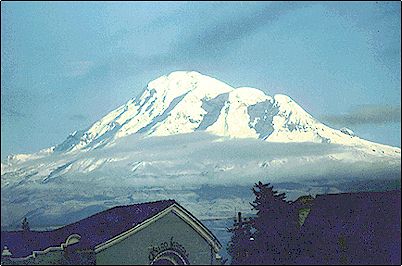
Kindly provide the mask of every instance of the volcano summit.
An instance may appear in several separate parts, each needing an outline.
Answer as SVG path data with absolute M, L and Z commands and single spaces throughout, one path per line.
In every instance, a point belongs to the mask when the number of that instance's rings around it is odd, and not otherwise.
M 373 189 L 361 185 L 373 180 L 398 180 L 400 176 L 400 149 L 368 141 L 360 138 L 347 128 L 337 130 L 320 123 L 288 96 L 279 94 L 270 96 L 258 89 L 246 87 L 234 88 L 216 79 L 195 72 L 177 71 L 149 82 L 142 94 L 119 107 L 85 129 L 72 132 L 64 142 L 36 153 L 11 155 L 1 165 L 2 225 L 16 226 L 25 215 L 35 224 L 57 224 L 69 222 L 112 206 L 168 198 L 173 198 L 189 207 L 190 211 L 201 217 L 227 217 L 233 215 L 234 207 L 238 210 L 249 210 L 249 196 L 234 187 L 249 188 L 257 179 L 279 184 L 291 196 L 306 193 L 335 192 L 365 189 Z

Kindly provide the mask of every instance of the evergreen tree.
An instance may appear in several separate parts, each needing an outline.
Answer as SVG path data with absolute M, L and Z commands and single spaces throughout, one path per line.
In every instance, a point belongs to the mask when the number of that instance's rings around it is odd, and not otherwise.
M 22 230 L 25 231 L 30 231 L 29 222 L 28 222 L 26 217 L 25 217 L 22 222 Z
M 231 264 L 233 265 L 237 265 L 252 264 L 252 257 L 253 248 L 252 243 L 251 224 L 248 222 L 239 221 L 235 221 L 232 229 L 228 229 L 229 232 L 232 232 L 232 237 L 228 244 L 228 252 L 232 259 Z
M 277 193 L 269 183 L 265 184 L 258 182 L 252 189 L 256 199 L 251 204 L 253 209 L 257 211 L 257 216 L 254 220 L 253 225 L 256 231 L 254 234 L 255 242 L 255 247 L 254 245 L 256 263 L 261 264 L 279 264 L 290 263 L 292 259 L 292 245 L 297 234 L 297 217 L 290 204 L 286 200 L 285 193 Z

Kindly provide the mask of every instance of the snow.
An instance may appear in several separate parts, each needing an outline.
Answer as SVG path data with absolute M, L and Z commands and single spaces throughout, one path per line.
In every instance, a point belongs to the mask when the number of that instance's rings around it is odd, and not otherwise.
M 222 94 L 227 93 L 233 90 L 230 86 L 211 78 L 200 78 L 200 74 L 191 72 L 192 77 L 196 76 L 198 79 L 191 84 L 191 90 L 186 92 L 186 94 L 165 119 L 159 123 L 154 127 L 154 132 L 150 135 L 157 136 L 164 136 L 173 134 L 194 132 L 201 122 L 206 112 L 202 107 L 203 101 L 207 101 L 213 99 Z
M 355 135 L 353 131 L 347 128 L 344 127 L 340 129 L 341 132 L 348 135 L 353 137 Z
M 245 87 L 241 87 L 229 92 L 228 99 L 225 103 L 216 122 L 207 128 L 207 131 L 220 136 L 226 136 L 234 138 L 258 138 L 259 136 L 257 133 L 249 124 L 256 124 L 258 121 L 250 121 L 250 117 L 248 113 L 248 107 L 266 101 L 273 100 L 270 96 L 265 95 L 262 91 L 254 88 Z

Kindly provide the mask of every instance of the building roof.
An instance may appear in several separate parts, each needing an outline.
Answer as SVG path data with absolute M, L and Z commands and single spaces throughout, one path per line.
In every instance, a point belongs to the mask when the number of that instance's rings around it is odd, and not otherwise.
M 363 218 L 372 221 L 374 220 L 381 221 L 392 219 L 400 219 L 401 213 L 401 190 L 395 190 L 394 191 L 376 192 L 363 192 L 345 193 L 333 194 L 317 195 L 313 202 L 310 214 L 306 221 L 306 227 L 310 223 L 314 223 L 314 227 L 318 221 L 322 221 L 336 223 L 348 223 L 353 224 L 357 222 L 361 222 Z M 356 217 L 359 217 L 360 221 L 355 221 Z
M 122 233 L 152 217 L 172 205 L 177 203 L 173 200 L 163 200 L 159 201 L 123 206 L 118 206 L 98 213 L 76 222 L 51 231 L 1 231 L 1 248 L 8 247 L 12 254 L 12 258 L 19 258 L 31 255 L 33 251 L 44 250 L 51 246 L 56 247 L 64 243 L 69 236 L 73 234 L 77 234 L 81 236 L 81 241 L 77 244 L 82 248 L 92 248 Z
M 347 258 L 347 264 L 394 264 L 400 260 L 401 234 L 401 190 L 381 192 L 363 192 L 317 195 L 314 201 L 309 214 L 301 228 L 301 243 L 303 243 L 304 253 L 309 260 L 302 262 L 309 264 L 313 263 L 322 264 L 338 264 Z

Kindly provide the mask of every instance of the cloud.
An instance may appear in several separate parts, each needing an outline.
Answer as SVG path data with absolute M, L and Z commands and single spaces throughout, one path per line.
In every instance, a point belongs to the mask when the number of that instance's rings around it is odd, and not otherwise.
M 363 155 L 360 150 L 333 144 L 311 143 L 273 143 L 252 139 L 234 139 L 222 138 L 202 132 L 161 137 L 146 137 L 137 133 L 117 140 L 114 146 L 106 147 L 83 152 L 58 153 L 50 156 L 24 162 L 20 168 L 4 168 L 2 178 L 2 208 L 11 208 L 6 216 L 2 215 L 2 224 L 8 224 L 17 218 L 18 213 L 10 211 L 16 209 L 26 212 L 41 210 L 40 216 L 47 219 L 56 212 L 60 214 L 60 218 L 71 217 L 71 210 L 84 210 L 88 206 L 99 204 L 113 206 L 154 200 L 172 198 L 189 207 L 200 217 L 230 217 L 234 207 L 239 210 L 249 206 L 250 187 L 259 180 L 276 184 L 293 200 L 299 195 L 345 191 L 356 188 L 357 184 L 368 186 L 371 179 L 378 179 L 380 185 L 400 180 L 400 154 L 391 157 Z M 32 179 L 47 181 L 34 182 L 28 186 L 22 185 Z M 44 202 L 44 197 L 51 200 Z M 240 187 L 245 189 L 239 193 Z
M 3 86 L 1 93 L 1 117 L 7 119 L 14 119 L 25 118 L 29 115 L 21 110 L 25 108 L 23 108 L 23 104 L 28 105 L 36 95 L 30 92 L 25 90 L 21 90 L 13 88 L 9 88 L 8 86 Z
M 234 4 L 212 3 L 208 5 L 198 5 L 191 2 L 187 7 L 168 14 L 163 14 L 140 29 L 121 30 L 113 36 L 117 39 L 112 42 L 116 45 L 122 42 L 127 43 L 123 50 L 120 46 L 118 54 L 106 59 L 98 68 L 113 72 L 113 74 L 124 76 L 138 71 L 142 71 L 174 67 L 191 68 L 195 62 L 221 58 L 239 41 L 262 28 L 273 24 L 284 16 L 298 9 L 305 7 L 310 4 L 293 2 L 289 3 L 248 4 L 243 7 L 240 2 L 234 9 Z M 155 47 L 161 53 L 145 54 L 133 48 L 138 40 L 138 36 L 151 35 L 157 39 L 149 38 L 149 47 Z M 173 30 L 180 32 L 176 37 L 174 33 L 170 38 L 161 37 L 161 32 Z M 163 50 L 154 44 L 156 40 L 169 47 Z M 147 41 L 143 37 L 140 42 Z
M 396 123 L 401 122 L 401 106 L 372 105 L 363 105 L 357 107 L 353 109 L 347 114 L 337 115 L 323 116 L 321 119 L 326 122 L 338 125 L 349 126 L 356 125 L 373 124 L 377 124 Z
M 71 115 L 68 117 L 70 120 L 77 121 L 84 121 L 88 120 L 88 117 L 84 115 L 80 114 L 75 114 Z
M 208 56 L 216 56 L 223 52 L 236 42 L 250 35 L 255 32 L 260 28 L 268 26 L 278 20 L 285 15 L 290 13 L 296 10 L 307 6 L 308 4 L 304 3 L 290 2 L 284 3 L 273 3 L 265 4 L 262 6 L 258 5 L 256 10 L 248 11 L 245 7 L 243 11 L 240 7 L 240 12 L 234 16 L 223 16 L 213 24 L 199 31 L 195 26 L 193 32 L 189 36 L 177 44 L 176 51 L 181 53 L 185 52 L 189 55 L 194 56 L 199 56 L 203 57 Z
M 4 108 L 2 111 L 2 116 L 4 115 L 6 117 L 13 119 L 19 118 L 23 118 L 27 117 L 27 115 L 14 109 L 15 108 Z
M 86 60 L 81 60 L 83 61 L 78 61 L 70 62 L 65 65 L 65 76 L 68 77 L 74 78 L 83 76 L 89 73 L 93 67 L 94 66 L 94 62 Z

